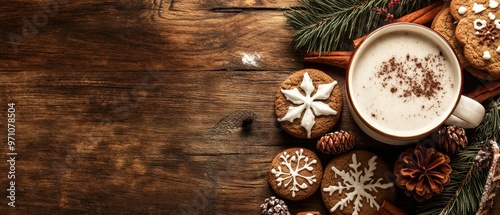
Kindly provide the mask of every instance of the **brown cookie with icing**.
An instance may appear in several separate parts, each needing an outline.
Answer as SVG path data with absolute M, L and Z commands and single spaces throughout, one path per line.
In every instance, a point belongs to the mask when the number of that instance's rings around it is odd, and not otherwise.
M 294 73 L 287 78 L 278 89 L 275 99 L 275 113 L 278 121 L 283 129 L 292 136 L 305 139 L 321 137 L 332 129 L 339 119 L 342 108 L 342 91 L 337 81 L 321 71 L 314 69 L 305 69 Z
M 495 80 L 500 79 L 500 8 L 497 0 L 453 0 L 450 5 L 450 13 L 458 22 L 455 32 L 455 36 L 457 41 L 463 49 L 463 54 L 469 66 L 477 70 L 468 70 L 472 74 L 480 78 L 490 80 Z
M 487 79 L 489 75 L 488 72 L 471 67 L 467 61 L 464 55 L 463 48 L 458 42 L 455 37 L 456 22 L 453 18 L 450 12 L 450 7 L 444 7 L 436 16 L 432 23 L 431 28 L 438 33 L 445 39 L 447 40 L 450 45 L 454 50 L 461 67 L 473 75 L 479 78 Z
M 290 200 L 302 200 L 312 195 L 319 187 L 321 182 L 323 171 L 321 163 L 319 159 L 313 151 L 302 148 L 291 148 L 281 152 L 275 156 L 270 167 L 269 166 L 268 180 L 271 187 L 280 197 Z
M 469 66 L 463 54 L 463 49 L 460 45 L 455 38 L 455 32 L 456 26 L 455 21 L 451 15 L 449 7 L 443 7 L 443 9 L 437 14 L 432 23 L 431 28 L 438 33 L 445 39 L 446 39 L 456 53 L 457 57 L 462 68 Z
M 356 212 L 358 214 L 376 214 L 384 200 L 389 202 L 394 203 L 396 196 L 396 191 L 391 179 L 393 176 L 392 169 L 380 158 L 371 152 L 362 150 L 357 150 L 334 157 L 325 168 L 321 188 L 322 199 L 325 205 L 329 210 L 331 214 L 352 214 Z

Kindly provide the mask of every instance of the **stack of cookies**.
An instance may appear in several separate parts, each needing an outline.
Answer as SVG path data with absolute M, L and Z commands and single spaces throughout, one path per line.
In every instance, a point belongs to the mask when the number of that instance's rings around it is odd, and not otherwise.
M 499 4 L 497 0 L 451 0 L 450 4 L 445 6 L 440 13 L 436 15 L 431 27 L 445 38 L 454 49 L 461 64 L 462 68 L 479 78 L 489 80 L 500 80 L 500 15 Z
M 299 201 L 310 197 L 319 190 L 322 200 L 331 214 L 376 214 L 384 201 L 393 203 L 396 198 L 395 188 L 392 182 L 392 172 L 388 165 L 380 158 L 371 152 L 364 150 L 347 151 L 352 149 L 354 143 L 353 134 L 349 132 L 336 132 L 327 134 L 339 120 L 342 109 L 342 90 L 337 81 L 322 71 L 313 69 L 305 69 L 296 72 L 288 77 L 277 90 L 275 101 L 275 112 L 277 120 L 284 131 L 294 137 L 304 139 L 317 139 L 326 143 L 321 147 L 340 147 L 330 144 L 340 144 L 339 140 L 347 142 L 348 146 L 318 151 L 335 152 L 336 156 L 324 168 L 319 158 L 314 151 L 300 147 L 286 149 L 275 156 L 268 170 L 268 181 L 273 191 L 281 198 L 293 201 Z M 269 204 L 269 202 L 276 202 L 276 198 L 272 197 L 273 201 L 268 200 L 261 206 L 262 214 L 289 214 L 288 206 Z M 319 212 L 300 212 L 304 215 L 313 215 L 320 214 Z

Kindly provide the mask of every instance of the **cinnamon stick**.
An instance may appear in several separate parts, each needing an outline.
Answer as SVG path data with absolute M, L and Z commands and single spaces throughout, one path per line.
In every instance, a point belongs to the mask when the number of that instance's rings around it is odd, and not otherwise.
M 350 56 L 352 55 L 352 51 L 333 51 L 331 52 L 310 52 L 305 55 L 305 57 L 310 57 L 327 56 Z
M 406 213 L 392 204 L 384 200 L 381 206 L 379 207 L 378 212 L 379 214 L 384 215 L 406 215 Z
M 353 44 L 356 49 L 361 43 L 367 36 L 368 35 L 365 35 L 361 37 L 354 40 L 353 39 Z
M 437 2 L 420 9 L 408 14 L 401 17 L 395 20 L 395 22 L 412 22 L 417 19 L 423 16 L 429 12 L 436 8 L 440 8 L 441 10 L 442 2 Z
M 415 11 L 399 18 L 394 21 L 397 22 L 410 22 L 418 24 L 424 24 L 429 22 L 432 21 L 437 14 L 441 9 L 442 5 L 442 2 L 437 2 L 430 5 Z M 353 39 L 354 48 L 358 47 L 360 43 L 364 40 L 367 35 L 365 35 L 361 37 L 354 40 Z
M 352 53 L 352 51 L 332 51 L 334 52 L 329 52 L 324 55 L 320 56 L 316 54 L 316 56 L 314 53 L 308 54 L 304 57 L 304 62 L 309 62 L 320 63 L 335 66 L 345 69 L 348 67 Z
M 439 6 L 432 9 L 432 10 L 428 12 L 416 19 L 412 21 L 414 23 L 423 25 L 424 24 L 431 22 L 441 10 L 441 6 Z
M 498 82 L 491 82 L 487 84 L 482 87 L 475 90 L 467 94 L 466 95 L 466 96 L 475 100 L 480 103 L 481 103 L 490 98 L 500 94 L 500 81 L 496 81 Z

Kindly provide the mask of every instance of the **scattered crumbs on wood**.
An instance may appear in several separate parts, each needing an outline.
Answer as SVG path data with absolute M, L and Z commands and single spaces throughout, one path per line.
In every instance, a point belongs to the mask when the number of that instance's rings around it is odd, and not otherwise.
M 242 59 L 241 59 L 243 64 L 246 65 L 255 67 L 259 67 L 259 65 L 257 61 L 263 57 L 259 54 L 255 52 L 251 53 L 242 53 Z

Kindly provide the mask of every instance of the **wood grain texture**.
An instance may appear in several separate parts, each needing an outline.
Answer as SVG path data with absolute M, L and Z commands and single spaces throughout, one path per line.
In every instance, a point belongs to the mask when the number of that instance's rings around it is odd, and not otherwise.
M 312 64 L 303 65 L 301 53 L 293 52 L 291 32 L 283 17 L 284 7 L 296 5 L 296 1 L 235 0 L 108 1 L 7 0 L 0 7 L 0 104 L 1 139 L 6 135 L 6 103 L 16 102 L 17 161 L 16 168 L 16 208 L 8 207 L 6 198 L 0 202 L 1 213 L 18 214 L 73 214 L 77 213 L 118 214 L 258 214 L 260 203 L 273 194 L 267 183 L 267 168 L 274 156 L 286 148 L 297 146 L 315 149 L 315 140 L 299 140 L 284 133 L 276 124 L 273 103 L 275 92 L 288 75 L 307 66 L 324 70 L 344 87 L 344 70 Z M 403 148 L 383 145 L 364 135 L 354 123 L 345 104 L 340 122 L 333 130 L 351 130 L 357 135 L 356 148 L 368 149 L 378 153 L 391 163 Z M 327 211 L 318 192 L 307 200 L 288 203 L 293 214 L 302 211 Z M 400 204 L 411 210 L 412 200 L 401 195 Z M 0 189 L 7 189 L 8 178 L 3 174 L 0 178 Z M 7 146 L 3 143 L 0 148 L 1 158 L 6 159 Z M 6 174 L 8 162 L 1 162 L 0 169 Z M 331 157 L 319 155 L 324 166 Z M 249 124 L 243 120 L 250 117 L 254 120 Z
M 64 75 L 38 71 L 34 76 L 29 72 L 15 72 L 1 84 L 10 91 L 1 93 L 13 95 L 5 100 L 16 102 L 18 109 L 18 128 L 20 160 L 18 171 L 29 173 L 24 177 L 19 177 L 19 211 L 60 209 L 65 212 L 83 212 L 87 210 L 126 212 L 161 212 L 210 213 L 246 213 L 256 209 L 265 196 L 271 195 L 266 180 L 267 166 L 277 152 L 291 145 L 301 145 L 300 141 L 283 134 L 275 124 L 272 101 L 277 87 L 290 74 L 286 72 L 246 72 L 185 72 L 181 77 L 176 73 L 164 71 L 155 74 L 151 79 L 138 72 L 96 72 L 92 73 L 70 72 Z M 225 131 L 212 132 L 212 128 L 225 116 L 239 110 L 252 111 L 258 117 L 249 130 L 245 131 L 238 127 Z M 244 202 L 249 205 L 223 204 L 234 199 Z M 37 191 L 39 195 L 31 195 L 27 192 Z M 44 198 L 44 193 L 50 194 L 53 198 Z M 68 86 L 75 79 L 82 80 Z M 122 208 L 115 208 L 117 203 Z
M 37 27 L 37 14 L 44 11 L 41 7 L 31 4 L 23 5 L 30 9 L 11 17 L 6 17 L 2 35 L 7 35 L 0 48 L 5 51 L 0 56 L 4 62 L 1 67 L 5 69 L 28 69 L 32 68 L 74 70 L 105 70 L 114 71 L 118 68 L 130 70 L 142 70 L 147 65 L 153 66 L 157 69 L 173 71 L 200 70 L 287 70 L 299 67 L 301 63 L 297 59 L 290 45 L 291 39 L 290 29 L 286 27 L 283 11 L 271 9 L 267 10 L 256 10 L 214 11 L 203 9 L 199 10 L 191 9 L 176 10 L 165 8 L 155 10 L 143 9 L 141 4 L 128 4 L 120 2 L 88 2 L 82 3 L 73 3 L 59 4 L 56 11 Z M 255 56 L 255 63 L 243 63 L 242 58 L 249 55 Z

